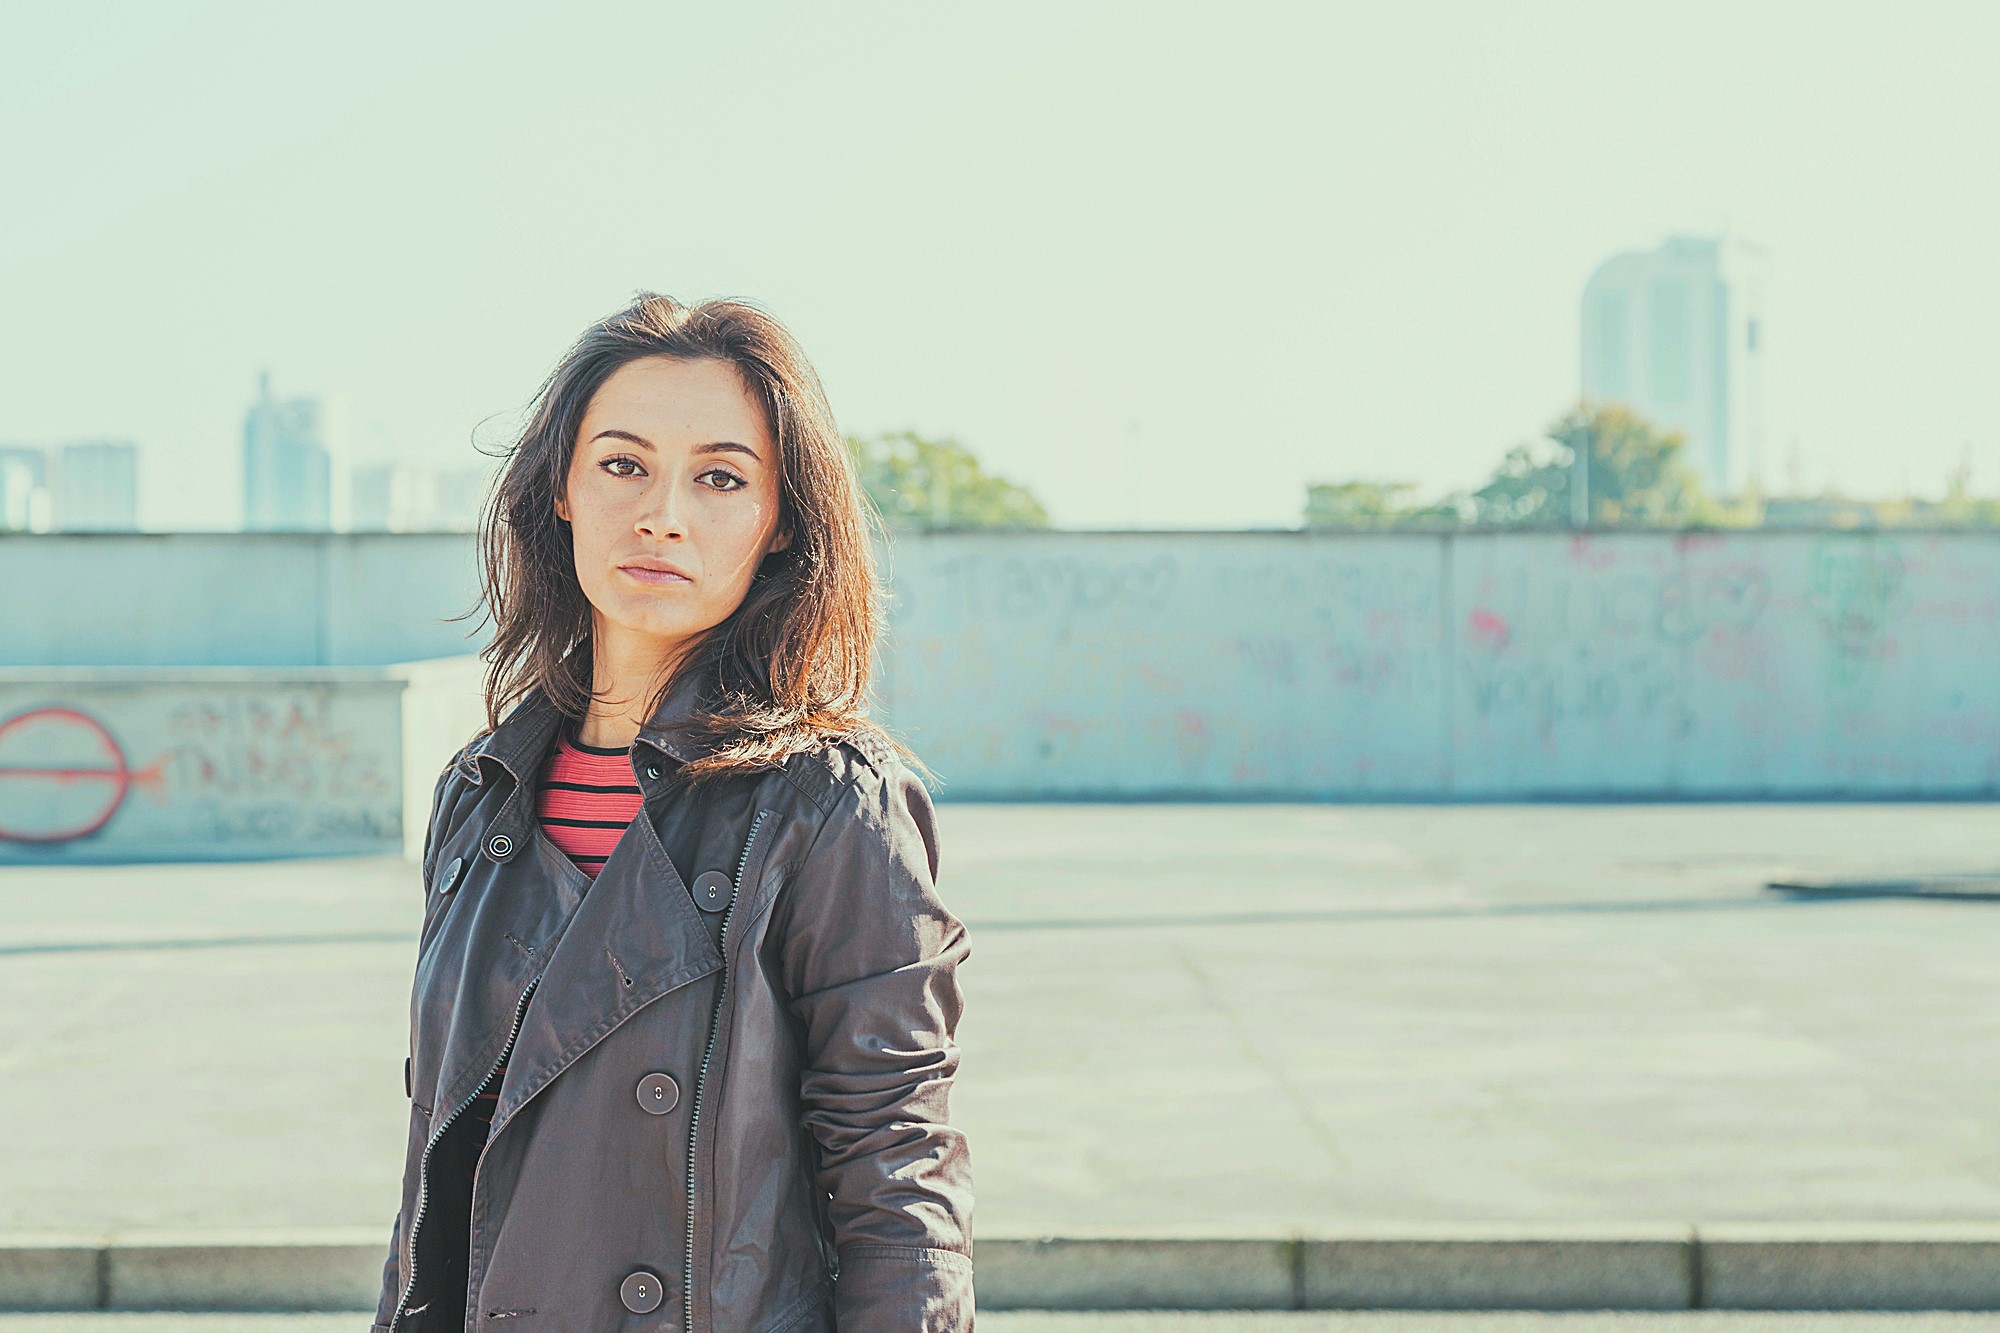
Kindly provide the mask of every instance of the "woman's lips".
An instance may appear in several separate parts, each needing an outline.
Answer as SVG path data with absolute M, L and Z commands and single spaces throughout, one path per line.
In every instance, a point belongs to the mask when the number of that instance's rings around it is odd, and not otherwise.
M 638 580 L 653 585 L 678 584 L 692 582 L 687 577 L 669 571 L 637 566 L 625 565 L 618 567 L 624 572 Z

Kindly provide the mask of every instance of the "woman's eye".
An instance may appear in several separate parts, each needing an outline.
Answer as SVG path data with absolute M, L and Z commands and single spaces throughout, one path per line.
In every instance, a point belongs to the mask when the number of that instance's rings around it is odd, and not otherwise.
M 639 474 L 640 468 L 637 460 L 626 456 L 618 456 L 601 461 L 600 466 L 615 476 L 628 478 Z M 631 464 L 632 471 L 616 471 L 617 466 L 623 464 Z
M 719 482 L 712 484 L 712 488 L 725 491 L 732 491 L 747 486 L 747 481 L 741 477 L 727 469 L 719 468 L 713 468 L 701 475 L 705 477 L 717 477 L 725 479 L 734 485 L 725 485 Z

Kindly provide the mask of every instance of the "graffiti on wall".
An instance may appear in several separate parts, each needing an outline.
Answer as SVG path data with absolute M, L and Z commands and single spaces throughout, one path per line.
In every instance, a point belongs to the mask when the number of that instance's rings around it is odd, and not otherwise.
M 1446 672 L 1440 637 L 1436 552 L 1409 546 L 1374 561 L 1349 560 L 1338 546 L 1219 534 L 1213 537 L 1081 536 L 1040 545 L 1016 542 L 925 543 L 937 555 L 928 565 L 906 554 L 896 567 L 887 678 L 892 717 L 940 756 L 947 785 L 960 775 L 1021 774 L 1020 788 L 1041 794 L 1139 789 L 1281 791 L 1302 785 L 1438 783 L 1435 742 Z M 1428 717 L 1428 733 L 1400 724 L 1412 714 Z
M 1771 598 L 1769 570 L 1736 559 L 1696 570 L 1660 560 L 1623 561 L 1603 543 L 1577 540 L 1567 564 L 1539 562 L 1475 578 L 1459 628 L 1458 661 L 1472 717 L 1489 723 L 1519 717 L 1546 739 L 1573 720 L 1599 726 L 1624 717 L 1643 726 L 1658 723 L 1685 737 L 1697 723 L 1687 698 L 1689 661 L 1701 661 L 1720 676 L 1746 671 L 1741 646 L 1752 640 Z
M 2000 792 L 2000 541 L 1972 534 L 1581 534 L 1376 537 L 1072 534 L 1006 541 L 941 533 L 906 548 L 898 564 L 889 640 L 888 715 L 962 795 L 1135 794 L 1457 795 L 1823 793 Z
M 1813 549 L 1808 588 L 1808 600 L 1830 647 L 1828 663 L 1836 681 L 1844 686 L 1860 683 L 1889 653 L 1891 621 L 1910 608 L 1900 547 L 1891 539 L 1871 536 L 1861 540 L 1821 541 Z
M 401 836 L 400 789 L 393 748 L 367 744 L 357 727 L 337 725 L 325 691 L 232 690 L 209 693 L 146 691 L 96 705 L 39 704 L 0 717 L 0 843 L 55 847 L 103 838 L 134 822 L 150 826 L 152 839 L 196 843 L 391 843 Z
M 107 826 L 135 786 L 156 787 L 163 767 L 158 761 L 136 772 L 110 731 L 100 720 L 81 710 L 60 705 L 29 709 L 0 721 L 0 841 L 29 844 L 60 843 L 91 837 Z
M 2000 729 L 2000 691 L 1984 685 L 1983 659 L 2000 647 L 1994 611 L 2000 604 L 2000 544 L 1989 539 L 1881 534 L 1701 534 L 1546 537 L 1473 542 L 1455 557 L 1460 598 L 1455 779 L 1462 790 L 1769 794 L 1875 790 L 1899 793 L 1953 789 L 1975 794 L 1991 787 L 2000 753 L 1963 739 Z

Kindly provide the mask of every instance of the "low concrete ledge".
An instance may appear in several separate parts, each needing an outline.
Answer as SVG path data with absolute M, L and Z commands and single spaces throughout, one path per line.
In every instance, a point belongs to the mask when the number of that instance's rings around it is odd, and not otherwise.
M 373 1229 L 119 1233 L 95 1237 L 0 1234 L 0 1311 L 266 1311 L 293 1312 L 374 1310 L 387 1253 L 381 1234 Z
M 1711 1224 L 1700 1231 L 1703 1302 L 1714 1308 L 1777 1310 L 2000 1310 L 2000 1223 L 1881 1223 Z
M 97 1237 L 49 1233 L 29 1235 L 0 1235 L 0 1311 L 74 1311 L 104 1308 L 101 1267 L 103 1239 Z
M 1157 1230 L 1146 1233 L 1028 1237 L 976 1237 L 974 1249 L 976 1298 L 983 1309 L 1125 1310 L 1147 1308 L 1186 1310 L 1288 1310 L 1297 1308 L 1297 1239 L 1283 1234 L 1218 1236 Z
M 318 1231 L 277 1235 L 249 1232 L 159 1233 L 118 1239 L 104 1248 L 106 1309 L 141 1311 L 348 1311 L 375 1308 L 388 1250 L 379 1229 L 360 1231 Z
M 1694 1227 L 1669 1224 L 1577 1226 L 1479 1224 L 1475 1226 L 1440 1224 L 1356 1229 L 1337 1238 L 1301 1240 L 1299 1309 L 1618 1310 L 1650 1311 L 1692 1309 L 1698 1288 Z
M 1275 1232 L 1225 1235 L 1169 1230 L 1055 1236 L 993 1235 L 978 1239 L 975 1256 L 979 1303 L 989 1310 L 1302 1310 L 1321 1309 L 1540 1310 L 2000 1310 L 2000 1223 L 1879 1223 L 1833 1224 L 1424 1224 L 1350 1227 L 1333 1236 Z M 373 1230 L 0 1235 L 0 1311 L 372 1311 L 387 1251 Z

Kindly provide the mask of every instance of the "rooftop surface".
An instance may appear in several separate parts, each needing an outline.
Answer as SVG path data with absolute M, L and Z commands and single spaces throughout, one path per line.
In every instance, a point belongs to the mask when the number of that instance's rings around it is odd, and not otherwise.
M 1888 878 L 2000 870 L 2000 809 L 1991 805 L 1157 806 L 941 804 L 942 896 L 972 930 L 954 1117 L 971 1138 L 977 1194 L 975 1233 L 1203 1233 L 1499 1222 L 2000 1220 L 2000 901 L 1967 897 L 1801 898 L 1764 887 L 1785 877 Z M 390 857 L 281 862 L 0 871 L 0 1231 L 379 1225 L 387 1243 L 408 1116 L 401 1075 L 421 892 L 415 866 Z

